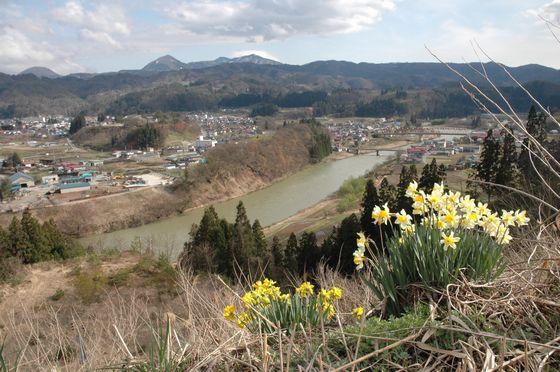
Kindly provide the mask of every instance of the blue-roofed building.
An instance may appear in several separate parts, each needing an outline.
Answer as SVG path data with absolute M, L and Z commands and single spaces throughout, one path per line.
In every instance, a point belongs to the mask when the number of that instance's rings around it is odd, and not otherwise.
M 58 190 L 61 194 L 86 191 L 90 190 L 91 186 L 89 182 L 75 182 L 73 183 L 59 184 Z
M 25 173 L 21 172 L 17 172 L 9 177 L 9 178 L 11 185 L 11 191 L 14 192 L 19 190 L 23 188 L 27 188 L 35 186 L 35 182 L 33 177 Z

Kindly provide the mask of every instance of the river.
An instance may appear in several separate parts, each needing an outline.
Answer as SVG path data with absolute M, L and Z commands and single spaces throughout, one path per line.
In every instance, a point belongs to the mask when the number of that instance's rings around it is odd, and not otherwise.
M 327 162 L 311 166 L 287 178 L 269 186 L 243 196 L 214 204 L 218 215 L 232 221 L 235 217 L 236 206 L 240 200 L 244 203 L 248 216 L 251 220 L 258 219 L 264 227 L 288 218 L 296 213 L 317 203 L 337 190 L 347 178 L 360 176 L 393 157 L 395 153 L 390 151 L 381 151 L 379 156 L 372 154 L 357 155 L 340 160 Z M 199 222 L 205 208 L 196 208 L 182 214 L 142 226 L 81 238 L 80 242 L 85 246 L 91 245 L 95 247 L 114 248 L 122 249 L 141 244 L 142 247 L 150 246 L 159 251 L 165 251 L 174 256 L 178 254 L 187 238 L 192 224 Z

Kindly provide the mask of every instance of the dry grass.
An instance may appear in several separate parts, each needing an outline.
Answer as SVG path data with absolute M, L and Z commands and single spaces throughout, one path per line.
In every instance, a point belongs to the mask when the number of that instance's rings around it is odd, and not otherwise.
M 49 299 L 57 288 L 52 288 L 30 301 L 12 301 L 9 306 L 1 307 L 0 338 L 5 340 L 4 358 L 13 361 L 19 353 L 19 370 L 57 369 L 71 371 L 92 370 L 110 366 L 117 369 L 136 368 L 142 370 L 202 370 L 225 369 L 242 370 L 331 369 L 350 370 L 354 367 L 400 369 L 395 352 L 404 348 L 417 358 L 406 367 L 416 371 L 431 367 L 436 369 L 493 370 L 502 366 L 507 370 L 522 368 L 535 371 L 552 362 L 558 367 L 560 316 L 560 250 L 557 237 L 551 236 L 537 240 L 519 241 L 508 253 L 509 268 L 497 281 L 485 284 L 461 283 L 447 287 L 431 306 L 435 322 L 427 320 L 422 327 L 411 329 L 397 337 L 363 331 L 358 338 L 346 326 L 356 324 L 349 314 L 354 307 L 361 306 L 371 309 L 378 305 L 371 292 L 356 278 L 344 278 L 328 269 L 320 269 L 316 278 L 318 284 L 325 287 L 337 286 L 343 289 L 344 295 L 338 306 L 335 320 L 317 329 L 306 329 L 296 333 L 252 334 L 221 317 L 226 304 L 239 304 L 238 296 L 246 285 L 242 279 L 230 286 L 215 276 L 196 276 L 191 273 L 182 273 L 173 286 L 171 295 L 164 293 L 140 276 L 117 288 L 107 288 L 97 303 L 86 304 L 81 301 L 70 284 L 77 275 L 69 268 L 62 270 L 56 265 L 44 266 L 44 271 L 57 273 L 57 286 L 64 288 L 65 295 L 56 301 Z M 100 270 L 110 275 L 120 270 L 137 266 L 141 257 L 130 253 L 99 264 Z M 384 341 L 375 348 L 355 350 L 358 343 L 372 338 Z M 438 332 L 453 333 L 455 340 L 444 347 L 438 344 Z M 482 319 L 493 324 L 492 332 L 482 328 L 473 320 Z M 160 358 L 157 352 L 163 344 L 168 345 Z M 153 362 L 152 369 L 143 364 L 149 361 Z M 120 260 L 129 264 L 115 265 Z

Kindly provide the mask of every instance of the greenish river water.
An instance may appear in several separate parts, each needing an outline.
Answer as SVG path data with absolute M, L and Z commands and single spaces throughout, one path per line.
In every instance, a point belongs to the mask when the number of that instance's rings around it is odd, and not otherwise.
M 231 221 L 235 218 L 236 206 L 240 200 L 244 203 L 250 220 L 259 219 L 263 226 L 267 226 L 287 218 L 317 203 L 337 190 L 346 179 L 362 175 L 396 155 L 392 151 L 381 151 L 379 156 L 372 154 L 359 155 L 340 160 L 328 162 L 312 166 L 270 186 L 240 197 L 221 202 L 215 203 L 214 207 L 219 215 Z M 135 244 L 140 244 L 144 247 L 149 246 L 158 251 L 165 251 L 173 255 L 178 254 L 184 243 L 188 238 L 188 234 L 193 223 L 199 223 L 205 208 L 196 208 L 181 215 L 172 217 L 142 226 L 81 238 L 80 242 L 85 246 L 91 245 L 97 247 L 126 249 Z

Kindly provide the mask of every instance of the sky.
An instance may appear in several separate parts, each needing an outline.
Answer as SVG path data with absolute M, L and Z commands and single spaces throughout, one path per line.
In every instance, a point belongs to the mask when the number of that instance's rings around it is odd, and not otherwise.
M 98 0 L 94 1 L 72 0 L 0 0 L 0 72 L 17 73 L 31 66 L 46 66 L 58 73 L 117 71 L 123 69 L 136 69 L 163 55 L 169 54 L 184 62 L 210 60 L 221 56 L 234 57 L 253 53 L 289 64 L 302 64 L 317 60 L 343 60 L 357 62 L 434 62 L 435 58 L 428 53 L 426 46 L 447 62 L 480 61 L 471 46 L 474 40 L 495 60 L 513 66 L 536 63 L 560 69 L 560 45 L 543 19 L 550 21 L 552 30 L 560 37 L 560 8 L 560 0 L 233 0 Z

